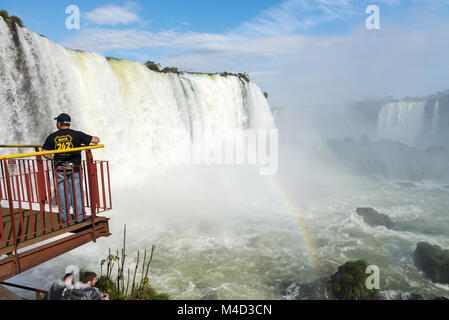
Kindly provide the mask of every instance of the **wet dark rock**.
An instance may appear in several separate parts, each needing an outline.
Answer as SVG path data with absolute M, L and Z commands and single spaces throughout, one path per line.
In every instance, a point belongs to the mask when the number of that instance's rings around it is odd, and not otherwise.
M 399 300 L 426 300 L 425 298 L 421 295 L 414 293 L 403 293 L 399 298 Z M 449 300 L 447 297 L 441 296 L 440 297 L 428 298 L 427 300 L 445 300 Z
M 377 212 L 375 209 L 371 208 L 357 208 L 356 211 L 358 215 L 362 216 L 364 222 L 371 226 L 383 226 L 387 228 L 388 229 L 392 229 L 394 226 L 394 224 L 388 216 L 384 214 Z
M 443 296 L 441 297 L 437 297 L 432 300 L 449 300 L 449 298 Z
M 417 246 L 414 255 L 415 265 L 422 271 L 434 282 L 445 284 L 449 284 L 449 250 L 445 250 L 438 246 L 430 244 L 426 242 L 421 242 L 417 244 Z
M 330 278 L 329 282 L 331 286 L 331 294 L 338 300 L 374 300 L 379 299 L 379 290 L 366 288 L 366 280 L 368 276 L 366 270 L 368 266 L 368 262 L 364 260 L 359 260 L 357 261 L 349 261 L 338 267 L 338 271 Z
M 418 294 L 413 293 L 405 300 L 425 300 L 424 297 Z

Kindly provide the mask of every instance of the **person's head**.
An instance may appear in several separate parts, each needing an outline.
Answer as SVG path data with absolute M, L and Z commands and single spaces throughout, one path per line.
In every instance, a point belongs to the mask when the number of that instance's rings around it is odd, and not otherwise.
M 95 272 L 89 272 L 89 271 L 85 273 L 84 278 L 84 283 L 92 287 L 94 287 L 97 281 L 97 276 Z
M 74 274 L 72 273 L 68 273 L 64 275 L 63 280 L 63 281 L 65 285 L 73 285 L 74 283 Z
M 71 119 L 70 115 L 63 113 L 57 117 L 53 119 L 58 121 L 56 125 L 58 129 L 66 129 L 70 128 L 71 123 Z

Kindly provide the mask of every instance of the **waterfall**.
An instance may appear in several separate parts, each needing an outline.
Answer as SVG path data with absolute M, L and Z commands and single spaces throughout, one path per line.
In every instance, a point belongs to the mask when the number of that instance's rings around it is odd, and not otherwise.
M 438 99 L 435 103 L 433 112 L 432 123 L 432 130 L 434 134 L 436 134 L 438 133 L 439 121 L 439 106 L 440 102 Z
M 42 144 L 47 135 L 56 130 L 53 118 L 64 111 L 72 116 L 72 128 L 100 137 L 107 149 L 97 152 L 111 160 L 132 161 L 139 164 L 152 163 L 169 163 L 185 156 L 185 152 L 198 140 L 205 140 L 203 133 L 212 130 L 240 130 L 274 128 L 274 123 L 268 103 L 258 86 L 244 81 L 234 76 L 224 77 L 217 75 L 181 73 L 158 73 L 150 70 L 142 64 L 118 59 L 107 59 L 95 53 L 82 52 L 66 49 L 46 38 L 38 35 L 25 28 L 16 27 L 12 32 L 0 17 L 0 143 Z M 209 137 L 209 143 L 214 144 L 214 138 Z
M 415 144 L 416 140 L 422 132 L 424 127 L 424 123 L 425 109 L 427 101 L 401 101 L 385 104 L 381 110 L 378 119 L 378 136 L 385 139 L 390 139 L 402 142 L 411 145 Z

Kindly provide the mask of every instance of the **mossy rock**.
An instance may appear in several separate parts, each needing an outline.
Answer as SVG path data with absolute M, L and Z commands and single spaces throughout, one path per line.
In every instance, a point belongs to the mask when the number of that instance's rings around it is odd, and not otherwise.
M 364 260 L 359 260 L 355 261 L 349 261 L 338 267 L 338 271 L 333 275 L 331 277 L 329 281 L 333 296 L 338 300 L 374 300 L 379 298 L 379 290 L 373 289 L 367 289 L 366 284 L 366 280 L 369 275 L 365 273 L 368 266 L 368 262 Z
M 436 245 L 432 245 L 426 242 L 418 243 L 414 254 L 415 262 L 416 266 L 422 271 L 434 282 L 445 284 L 449 284 L 449 250 L 445 250 L 440 247 Z
M 356 211 L 358 215 L 362 216 L 364 222 L 371 226 L 383 226 L 387 228 L 388 229 L 393 229 L 394 225 L 394 224 L 388 216 L 384 214 L 377 212 L 375 209 L 371 208 L 357 208 Z

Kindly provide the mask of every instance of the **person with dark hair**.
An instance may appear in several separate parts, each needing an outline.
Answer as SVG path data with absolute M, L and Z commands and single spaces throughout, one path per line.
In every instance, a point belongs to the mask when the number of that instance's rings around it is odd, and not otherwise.
M 97 281 L 97 276 L 95 272 L 91 272 L 89 271 L 84 274 L 84 283 L 85 283 L 90 286 L 94 287 Z
M 62 223 L 67 222 L 70 209 L 70 205 L 73 209 L 73 219 L 77 222 L 81 222 L 84 216 L 83 207 L 81 179 L 82 170 L 81 167 L 81 151 L 73 152 L 44 155 L 47 160 L 53 160 L 57 172 L 57 176 L 59 199 L 59 204 L 61 212 L 61 217 Z M 48 151 L 58 150 L 63 150 L 81 147 L 83 145 L 98 144 L 101 140 L 97 137 L 91 136 L 79 131 L 70 129 L 71 123 L 71 117 L 67 114 L 63 113 L 55 118 L 58 131 L 48 136 L 42 149 Z
M 97 282 L 97 277 L 96 273 L 87 271 L 84 275 L 84 283 L 80 283 L 76 284 L 70 292 L 70 300 L 109 300 L 109 295 L 105 293 L 101 293 L 98 288 L 94 287 Z
M 69 287 L 73 286 L 74 282 L 74 274 L 72 273 L 68 273 L 66 274 L 65 274 L 62 281 L 55 282 L 51 287 L 49 291 L 49 294 L 48 299 L 51 300 L 66 300 L 70 297 L 68 297 L 68 292 L 71 288 Z

